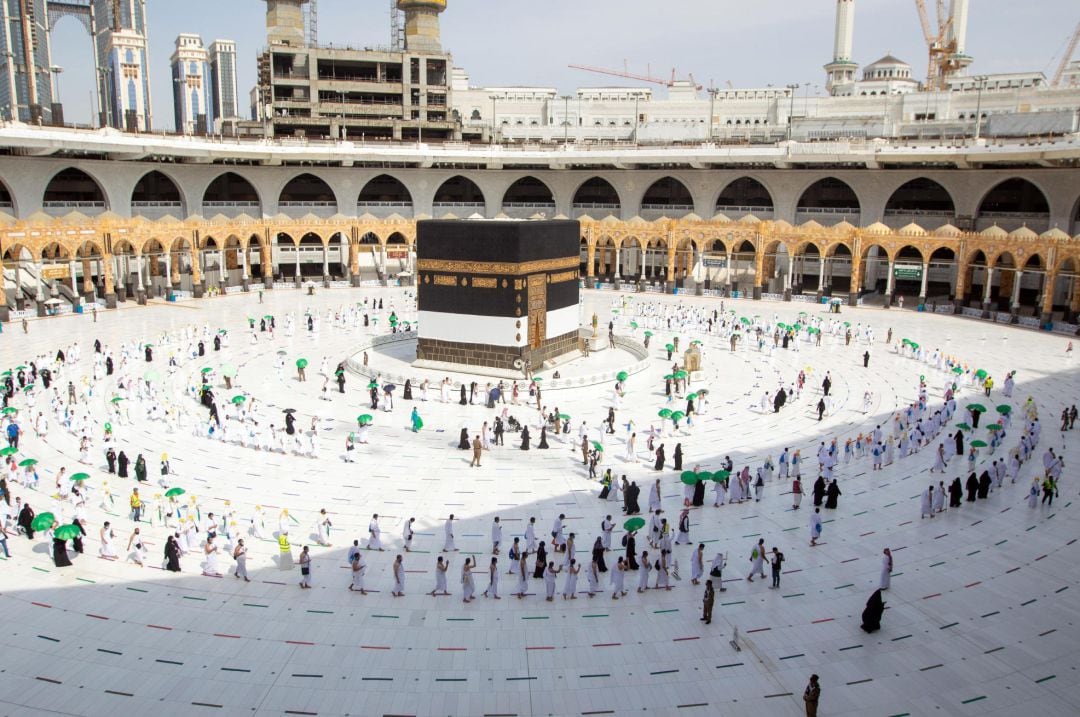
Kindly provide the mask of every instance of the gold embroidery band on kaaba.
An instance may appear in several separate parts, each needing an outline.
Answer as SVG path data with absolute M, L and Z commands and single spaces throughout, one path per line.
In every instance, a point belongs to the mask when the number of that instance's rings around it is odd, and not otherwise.
M 573 281 L 578 281 L 580 277 L 578 269 L 573 271 L 567 271 L 551 274 L 549 275 L 550 283 L 559 283 Z
M 580 264 L 580 258 L 576 256 L 525 262 L 502 262 L 458 261 L 434 259 L 418 259 L 417 266 L 418 271 L 430 271 L 472 274 L 503 275 L 519 275 L 563 269 L 577 268 Z

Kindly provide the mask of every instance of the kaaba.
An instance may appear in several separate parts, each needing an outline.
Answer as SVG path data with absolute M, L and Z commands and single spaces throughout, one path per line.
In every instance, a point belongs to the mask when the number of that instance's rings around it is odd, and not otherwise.
M 538 371 L 544 362 L 577 349 L 579 325 L 580 226 L 578 221 L 426 220 L 417 224 L 417 280 L 419 323 L 417 354 L 419 360 L 510 370 L 521 369 L 527 360 Z

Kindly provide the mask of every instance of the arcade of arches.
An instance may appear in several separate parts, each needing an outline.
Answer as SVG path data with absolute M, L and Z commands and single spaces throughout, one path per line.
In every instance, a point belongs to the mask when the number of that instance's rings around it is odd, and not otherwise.
M 896 296 L 1030 315 L 1074 319 L 1080 310 L 1080 239 L 1055 229 L 1039 234 L 1025 227 L 1009 232 L 994 226 L 979 232 L 963 232 L 948 224 L 929 231 L 911 224 L 898 231 L 878 222 L 862 229 L 845 222 L 826 227 L 811 220 L 797 226 L 781 221 L 706 221 L 693 218 L 650 221 L 581 218 L 581 274 L 589 287 L 600 281 L 659 286 L 666 290 L 722 290 L 760 298 L 763 294 L 837 296 L 851 302 L 866 294 L 877 294 L 887 307 Z M 359 285 L 363 265 L 375 267 L 374 279 L 412 281 L 416 221 L 400 218 L 359 220 L 279 217 L 261 221 L 248 218 L 176 221 L 104 217 L 35 218 L 29 221 L 13 220 L 0 228 L 0 258 L 6 276 L 24 289 L 19 304 L 41 302 L 50 281 L 72 295 L 115 305 L 116 298 L 139 298 L 189 287 L 194 295 L 259 282 L 344 279 Z

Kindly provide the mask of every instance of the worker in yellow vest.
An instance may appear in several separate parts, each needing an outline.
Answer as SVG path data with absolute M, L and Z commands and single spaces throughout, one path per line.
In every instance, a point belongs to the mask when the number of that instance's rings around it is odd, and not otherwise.
M 142 502 L 138 492 L 138 488 L 133 488 L 133 491 L 130 497 L 130 504 L 132 519 L 135 522 L 139 522 L 141 518 Z
M 287 532 L 281 531 L 278 538 L 279 546 L 279 569 L 284 570 L 291 570 L 293 566 L 293 558 Z

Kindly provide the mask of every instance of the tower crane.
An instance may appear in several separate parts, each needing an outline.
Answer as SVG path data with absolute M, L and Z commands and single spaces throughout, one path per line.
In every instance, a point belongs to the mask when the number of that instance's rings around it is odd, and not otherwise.
M 1056 87 L 1060 86 L 1063 75 L 1073 55 L 1080 40 L 1080 23 L 1078 23 L 1074 32 L 1061 59 L 1061 61 L 1051 81 L 1051 87 Z
M 675 85 L 677 74 L 676 69 L 672 69 L 670 79 L 652 76 L 651 67 L 647 65 L 646 74 L 642 75 L 629 72 L 627 64 L 624 59 L 624 67 L 622 71 L 583 65 L 569 64 L 569 68 L 583 71 L 629 79 L 661 85 L 669 88 Z M 690 74 L 689 79 L 694 86 L 696 90 L 701 90 L 702 86 L 696 83 Z
M 956 50 L 956 41 L 949 38 L 953 18 L 946 16 L 944 0 L 936 0 L 936 26 L 931 25 L 925 0 L 915 0 L 924 37 L 928 50 L 928 62 L 926 90 L 944 90 L 946 77 L 954 68 L 949 60 Z

